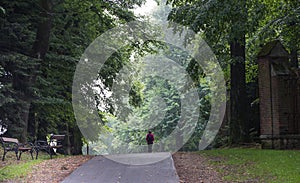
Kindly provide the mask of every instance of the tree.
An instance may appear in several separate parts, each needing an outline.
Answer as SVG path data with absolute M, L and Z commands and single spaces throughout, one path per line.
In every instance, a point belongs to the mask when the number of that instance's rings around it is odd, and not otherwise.
M 127 21 L 134 20 L 133 13 L 127 9 L 136 4 L 140 5 L 143 1 L 132 1 L 125 4 L 120 1 L 100 1 L 95 0 L 75 1 L 67 0 L 62 2 L 54 0 L 35 0 L 33 1 L 3 1 L 1 5 L 1 38 L 0 43 L 1 47 L 0 74 L 0 90 L 1 104 L 0 108 L 1 118 L 8 119 L 9 127 L 8 135 L 18 138 L 23 141 L 26 141 L 28 137 L 32 140 L 39 138 L 45 138 L 46 134 L 51 133 L 63 133 L 67 134 L 68 146 L 73 149 L 75 154 L 81 153 L 81 142 L 82 136 L 76 124 L 71 102 L 72 90 L 72 80 L 78 60 L 84 50 L 97 36 L 116 25 Z
M 31 7 L 36 7 L 36 1 L 30 2 L 26 2 L 16 1 L 12 2 L 4 0 L 3 5 L 6 11 L 5 15 L 1 17 L 1 38 L 1 52 L 2 54 L 1 65 L 4 71 L 1 76 L 2 90 L 2 94 L 9 100 L 4 100 L 4 102 L 1 106 L 1 113 L 3 117 L 8 119 L 9 131 L 8 133 L 19 138 L 22 142 L 27 140 L 26 136 L 28 123 L 28 112 L 31 101 L 35 94 L 36 89 L 34 86 L 34 78 L 38 72 L 36 69 L 40 60 L 30 56 L 32 45 L 33 45 L 35 32 L 34 27 L 38 25 L 34 22 L 38 22 L 38 16 L 34 16 L 29 16 L 29 12 L 25 11 Z M 38 13 L 35 8 L 31 13 L 37 15 Z M 30 24 L 31 20 L 34 24 Z
M 209 1 L 187 1 L 169 1 L 174 7 L 169 15 L 168 19 L 189 27 L 196 32 L 200 32 L 216 54 L 221 64 L 226 71 L 228 63 L 230 66 L 230 85 L 228 86 L 230 90 L 230 117 L 229 121 L 230 129 L 230 143 L 234 144 L 248 140 L 248 135 L 249 131 L 248 126 L 248 118 L 247 116 L 249 108 L 246 94 L 245 63 L 245 56 L 246 36 L 250 35 L 258 25 L 260 18 L 263 14 L 258 11 L 261 9 L 261 2 L 257 1 Z
M 265 45 L 269 40 L 279 39 L 289 51 L 291 55 L 291 63 L 294 67 L 299 68 L 299 62 L 298 58 L 300 45 L 299 34 L 299 18 L 300 14 L 299 5 L 299 1 L 271 1 L 263 0 L 264 7 L 263 11 L 265 16 L 261 19 L 260 24 L 260 28 L 256 32 L 256 38 L 259 38 L 257 44 Z
M 43 73 L 39 86 L 44 89 L 40 94 L 44 101 L 36 103 L 38 109 L 45 106 L 52 109 L 45 112 L 43 115 L 39 115 L 41 118 L 38 125 L 45 129 L 43 133 L 51 131 L 69 134 L 67 141 L 72 143 L 68 145 L 73 149 L 73 154 L 77 154 L 81 153 L 82 141 L 81 143 L 82 136 L 76 122 L 72 107 L 72 89 L 73 79 L 78 59 L 89 44 L 98 36 L 104 32 L 120 23 L 133 20 L 133 13 L 129 12 L 126 5 L 117 2 L 101 2 L 95 0 L 91 1 L 66 1 L 62 4 L 58 4 L 53 10 L 54 17 L 52 23 L 56 25 L 52 30 L 50 39 L 51 43 L 49 48 L 49 52 L 45 63 L 42 67 Z M 112 84 L 111 75 L 107 74 L 117 71 L 123 63 L 118 61 L 123 59 L 124 55 L 116 53 L 109 64 L 110 67 L 106 68 L 101 72 L 100 77 L 108 87 Z M 87 116 L 90 126 L 95 125 L 96 120 Z M 46 123 L 49 119 L 49 116 L 54 116 L 52 124 Z M 39 110 L 31 112 L 34 113 L 39 113 Z M 133 2 L 127 5 L 132 7 Z

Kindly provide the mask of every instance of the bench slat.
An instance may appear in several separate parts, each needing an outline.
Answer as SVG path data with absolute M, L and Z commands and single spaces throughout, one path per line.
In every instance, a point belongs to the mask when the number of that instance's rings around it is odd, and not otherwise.
M 5 137 L 2 137 L 2 140 L 5 142 L 11 142 L 19 144 L 17 143 L 19 143 L 18 139 Z
M 62 140 L 65 138 L 65 135 L 55 135 L 51 136 L 51 139 Z
M 23 147 L 19 147 L 18 150 L 23 151 L 33 150 L 32 149 L 32 148 Z

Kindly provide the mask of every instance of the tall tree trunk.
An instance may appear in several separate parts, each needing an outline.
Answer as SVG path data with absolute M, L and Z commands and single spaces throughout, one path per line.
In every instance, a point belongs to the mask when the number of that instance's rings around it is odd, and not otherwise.
M 24 127 L 22 131 L 21 138 L 21 140 L 20 138 L 21 142 L 26 142 L 27 140 L 28 123 L 29 116 L 30 102 L 28 100 L 24 100 L 26 101 L 22 101 L 25 103 L 21 106 L 22 110 L 21 113 L 22 113 L 20 117 L 21 117 L 23 122 L 24 122 Z
M 237 39 L 233 40 L 230 44 L 230 48 L 232 60 L 230 71 L 230 79 L 231 77 L 230 90 L 230 144 L 237 144 L 244 141 L 248 139 L 248 130 L 247 113 L 248 109 L 247 106 L 248 102 L 247 101 L 246 90 L 245 67 L 245 38 L 244 35 L 241 39 Z
M 41 18 L 41 22 L 38 25 L 38 27 L 36 37 L 32 50 L 32 56 L 39 59 L 44 59 L 45 56 L 48 50 L 49 44 L 50 33 L 51 29 L 52 19 L 51 15 L 52 11 L 52 0 L 40 0 L 39 2 L 42 9 L 42 11 L 40 14 Z
M 66 124 L 66 131 L 67 145 L 67 152 L 65 152 L 69 155 L 71 155 L 71 147 L 70 136 L 69 125 L 67 121 L 65 122 Z
M 230 65 L 230 120 L 229 124 L 230 128 L 230 144 L 238 144 L 247 140 L 249 132 L 248 127 L 248 119 L 247 115 L 249 110 L 246 91 L 246 81 L 245 56 L 245 44 L 246 27 L 245 23 L 247 22 L 248 15 L 246 1 L 241 1 L 234 1 L 234 6 L 240 11 L 236 11 L 235 17 L 233 17 L 232 24 L 232 29 L 231 36 L 234 38 L 230 40 L 230 49 L 231 57 L 232 61 Z
M 78 127 L 76 125 L 74 128 L 73 126 L 72 135 L 74 136 L 73 141 L 73 150 L 72 154 L 77 155 L 82 154 L 82 145 L 83 147 L 82 137 L 81 133 Z M 88 149 L 88 146 L 87 147 Z
M 49 39 L 50 35 L 52 18 L 51 19 L 52 4 L 51 0 L 40 0 L 39 3 L 42 12 L 40 14 L 41 18 L 41 22 L 38 25 L 37 33 L 36 35 L 36 39 L 33 46 L 31 56 L 38 59 L 43 60 L 45 56 L 49 46 Z M 28 119 L 30 107 L 32 100 L 31 96 L 25 96 L 22 107 L 21 105 L 22 111 L 21 118 L 24 123 L 24 127 L 21 135 L 21 139 L 22 141 L 26 141 L 27 137 L 28 123 Z M 38 73 L 28 73 L 31 74 L 29 78 L 29 86 L 34 86 L 36 80 L 37 74 Z M 39 69 L 39 65 L 38 63 L 35 69 L 37 70 Z M 20 80 L 16 82 L 22 82 L 24 81 Z

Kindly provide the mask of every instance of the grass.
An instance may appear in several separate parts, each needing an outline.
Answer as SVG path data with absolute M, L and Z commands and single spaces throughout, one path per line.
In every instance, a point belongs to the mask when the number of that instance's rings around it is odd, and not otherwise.
M 39 163 L 47 159 L 50 159 L 50 157 L 47 153 L 41 152 L 40 152 L 37 161 L 36 159 L 32 160 L 30 154 L 26 152 L 22 154 L 21 160 L 16 160 L 16 157 L 14 152 L 8 152 L 5 158 L 5 161 L 0 160 L 0 182 L 2 182 L 6 180 L 12 180 L 21 178 L 26 176 L 31 170 L 34 165 Z M 0 148 L 0 153 L 2 159 L 3 152 L 2 148 L 1 150 Z M 34 152 L 34 156 L 35 158 L 35 154 Z
M 200 153 L 208 156 L 211 162 L 224 177 L 223 178 L 228 181 L 236 181 L 243 182 L 247 181 L 281 183 L 300 183 L 300 151 L 294 150 L 273 150 L 251 149 L 234 148 L 232 149 L 221 149 L 205 151 L 201 151 Z
M 22 163 L 17 164 L 13 164 L 6 166 L 2 167 L 0 170 L 0 182 L 5 180 L 9 180 L 19 178 L 21 178 L 27 175 L 30 171 L 32 166 L 42 161 L 43 160 L 35 160 L 30 162 L 30 161 Z

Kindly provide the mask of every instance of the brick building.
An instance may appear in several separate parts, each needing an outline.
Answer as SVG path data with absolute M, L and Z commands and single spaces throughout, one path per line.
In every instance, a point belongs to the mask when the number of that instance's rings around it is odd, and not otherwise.
M 282 45 L 279 41 L 273 41 L 264 46 L 258 56 L 258 65 L 259 73 L 258 77 L 259 83 L 260 118 L 260 136 L 263 148 L 287 149 L 296 148 L 300 148 L 300 69 L 291 67 L 289 60 L 289 55 Z

